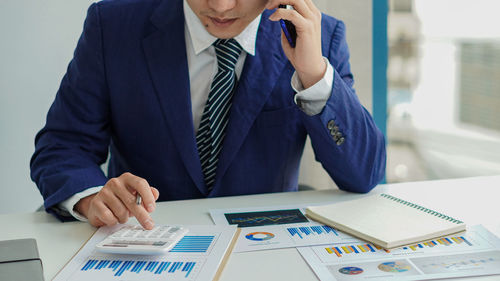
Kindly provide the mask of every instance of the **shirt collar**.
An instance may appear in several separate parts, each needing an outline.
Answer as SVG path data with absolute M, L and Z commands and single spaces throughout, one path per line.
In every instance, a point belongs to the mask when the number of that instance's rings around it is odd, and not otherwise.
M 217 39 L 217 38 L 208 33 L 199 19 L 187 3 L 187 1 L 183 1 L 185 21 L 188 29 L 189 35 L 193 44 L 195 54 L 197 55 L 212 45 Z M 234 38 L 249 55 L 255 55 L 255 48 L 258 29 L 262 15 L 259 15 L 238 35 Z

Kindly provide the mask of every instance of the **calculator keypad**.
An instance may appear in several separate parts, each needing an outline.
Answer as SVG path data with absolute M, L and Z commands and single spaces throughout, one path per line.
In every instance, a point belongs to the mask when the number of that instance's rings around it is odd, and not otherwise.
M 178 226 L 170 226 L 166 225 L 154 227 L 152 230 L 144 230 L 141 226 L 125 225 L 122 228 L 110 235 L 98 245 L 102 251 L 115 252 L 113 253 L 124 252 L 146 254 L 161 251 L 166 251 L 174 246 L 188 231 L 188 229 Z

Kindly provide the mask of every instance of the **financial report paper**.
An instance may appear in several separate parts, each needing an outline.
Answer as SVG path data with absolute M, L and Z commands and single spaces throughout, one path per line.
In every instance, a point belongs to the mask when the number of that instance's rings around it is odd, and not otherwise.
M 84 246 L 57 275 L 53 280 L 74 280 L 78 281 L 89 280 L 95 281 L 108 280 L 213 280 L 222 264 L 238 229 L 234 226 L 186 225 L 189 231 L 167 254 L 154 256 L 129 255 L 104 254 L 95 250 L 95 245 L 117 229 L 120 225 L 112 227 L 101 227 Z
M 333 280 L 337 281 L 352 280 L 425 280 L 458 277 L 500 274 L 500 239 L 488 231 L 482 226 L 472 226 L 465 233 L 452 235 L 390 250 L 380 249 L 369 243 L 338 243 L 307 247 L 301 247 L 297 249 L 320 280 Z

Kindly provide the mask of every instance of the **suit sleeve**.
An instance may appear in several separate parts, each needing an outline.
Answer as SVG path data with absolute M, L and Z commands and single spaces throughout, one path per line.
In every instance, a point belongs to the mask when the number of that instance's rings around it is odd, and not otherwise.
M 345 25 L 339 21 L 335 27 L 332 39 L 329 46 L 323 46 L 323 52 L 328 58 L 334 69 L 334 78 L 332 92 L 326 104 L 321 113 L 313 116 L 302 114 L 303 122 L 310 137 L 316 160 L 320 162 L 339 188 L 347 191 L 364 193 L 369 191 L 384 178 L 386 162 L 386 152 L 384 136 L 375 124 L 370 114 L 360 103 L 353 88 L 354 81 L 349 62 L 349 52 L 345 36 Z
M 30 162 L 31 176 L 37 185 L 44 199 L 44 205 L 47 210 L 63 220 L 71 220 L 56 205 L 74 194 L 91 187 L 104 185 L 108 180 L 99 166 L 107 159 L 110 138 L 109 127 L 109 102 L 103 53 L 103 46 L 98 8 L 98 4 L 93 4 L 89 9 L 84 25 L 83 32 L 76 47 L 73 58 L 68 67 L 67 72 L 63 78 L 55 99 L 48 112 L 45 125 L 35 138 L 35 151 Z

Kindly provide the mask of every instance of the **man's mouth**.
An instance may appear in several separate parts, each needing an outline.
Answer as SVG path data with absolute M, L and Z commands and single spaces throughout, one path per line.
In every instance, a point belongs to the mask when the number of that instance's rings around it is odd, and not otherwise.
M 225 18 L 209 17 L 214 25 L 218 27 L 225 27 L 229 26 L 234 23 L 237 19 L 235 18 Z

